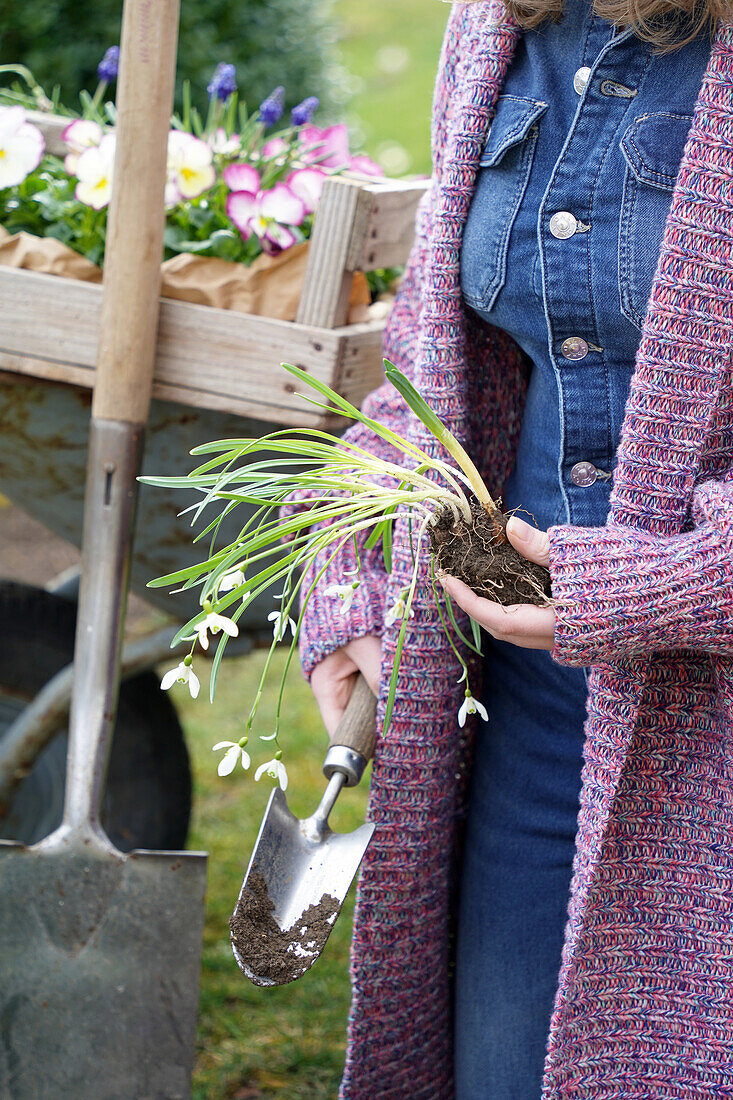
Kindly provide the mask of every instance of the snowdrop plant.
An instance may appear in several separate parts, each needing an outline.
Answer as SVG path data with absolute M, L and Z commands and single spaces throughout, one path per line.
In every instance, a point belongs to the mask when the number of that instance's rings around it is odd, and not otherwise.
M 268 773 L 284 788 L 287 780 L 279 736 L 279 721 L 287 673 L 297 642 L 303 611 L 326 568 L 349 540 L 370 550 L 381 542 L 387 571 L 391 569 L 392 528 L 396 520 L 407 520 L 411 531 L 414 566 L 411 581 L 386 612 L 386 623 L 400 624 L 395 659 L 386 705 L 385 729 L 390 720 L 396 692 L 396 681 L 423 555 L 427 550 L 427 534 L 441 512 L 471 523 L 473 500 L 490 513 L 499 511 L 469 456 L 408 380 L 394 365 L 385 359 L 386 375 L 415 413 L 445 447 L 446 459 L 436 458 L 364 414 L 339 395 L 298 367 L 282 364 L 299 381 L 315 389 L 317 396 L 307 399 L 320 408 L 360 421 L 400 453 L 399 462 L 379 458 L 353 443 L 314 429 L 284 429 L 258 439 L 232 439 L 199 446 L 191 453 L 204 459 L 186 478 L 142 478 L 147 484 L 194 488 L 202 498 L 193 508 L 193 523 L 212 510 L 215 514 L 196 539 L 214 538 L 209 554 L 200 562 L 148 583 L 153 587 L 200 587 L 201 613 L 183 627 L 173 642 L 197 637 L 213 615 L 227 614 L 233 624 L 256 598 L 278 586 L 277 607 L 267 616 L 273 624 L 273 639 L 245 726 L 244 737 L 251 733 L 277 644 L 285 640 L 289 647 L 277 697 L 276 730 L 260 737 L 277 743 L 274 759 L 256 769 L 255 778 Z M 468 668 L 456 640 L 480 654 L 480 630 L 472 621 L 470 638 L 461 630 L 449 598 L 443 592 L 438 600 L 435 568 L 431 568 L 432 584 L 440 619 L 462 669 L 466 695 L 457 718 L 462 727 L 469 713 L 487 717 L 483 706 L 473 697 L 468 682 Z M 232 545 L 216 547 L 215 538 L 220 519 L 241 504 L 249 507 L 249 517 Z M 347 614 L 359 587 L 360 563 L 355 572 L 325 589 L 324 596 L 339 602 L 341 614 Z M 231 630 L 221 636 L 213 665 L 210 690 L 213 697 L 221 659 Z

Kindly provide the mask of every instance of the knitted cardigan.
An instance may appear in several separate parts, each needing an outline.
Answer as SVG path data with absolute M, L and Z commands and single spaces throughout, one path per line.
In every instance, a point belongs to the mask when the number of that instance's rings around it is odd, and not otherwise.
M 551 527 L 550 569 L 557 616 L 554 657 L 560 663 L 592 666 L 572 896 L 545 1067 L 543 1100 L 660 1100 L 733 1097 L 733 267 L 733 24 L 719 23 L 676 184 L 626 410 L 607 524 L 600 528 Z M 468 754 L 456 724 L 462 689 L 426 583 L 409 626 L 393 719 L 375 754 L 369 811 L 377 829 L 360 873 L 352 957 L 353 1003 L 342 1097 L 357 1100 L 449 1100 L 453 1097 L 449 966 L 454 840 L 465 797 Z M 491 1 L 453 5 L 444 41 L 433 105 L 433 183 L 418 213 L 415 244 L 388 328 L 385 353 L 405 371 L 476 459 L 490 486 L 499 491 L 512 467 L 525 390 L 523 358 L 513 342 L 464 309 L 459 286 L 459 246 L 487 128 L 519 32 Z M 406 583 L 412 564 L 406 529 L 395 534 L 392 574 L 387 577 L 377 551 L 366 553 L 365 574 L 348 618 L 323 594 L 312 601 L 303 627 L 302 652 L 305 671 L 351 637 L 382 632 L 385 680 L 394 654 L 397 627 L 383 629 L 383 613 Z M 439 447 L 386 385 L 368 399 L 366 409 L 435 455 Z M 350 563 L 348 553 L 329 568 L 321 586 L 336 582 Z M 357 424 L 350 436 L 375 450 L 381 445 Z

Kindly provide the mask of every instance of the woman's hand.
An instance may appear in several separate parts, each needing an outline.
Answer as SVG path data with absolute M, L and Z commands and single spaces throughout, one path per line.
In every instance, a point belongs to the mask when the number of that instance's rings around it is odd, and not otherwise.
M 504 606 L 476 595 L 466 584 L 452 576 L 444 575 L 440 579 L 446 591 L 455 602 L 496 639 L 514 644 L 523 648 L 552 650 L 554 646 L 555 613 L 552 609 L 523 604 Z M 506 532 L 510 542 L 526 559 L 547 567 L 549 563 L 549 539 L 547 534 L 536 529 L 517 517 L 511 517 L 507 524 Z
M 381 638 L 375 635 L 367 635 L 350 642 L 325 658 L 312 670 L 310 683 L 330 738 L 334 734 L 349 701 L 358 673 L 362 673 L 374 694 L 378 694 L 381 659 Z

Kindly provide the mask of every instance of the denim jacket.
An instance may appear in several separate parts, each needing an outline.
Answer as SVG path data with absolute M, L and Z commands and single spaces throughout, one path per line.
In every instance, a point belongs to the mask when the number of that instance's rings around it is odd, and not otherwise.
M 594 15 L 587 0 L 569 0 L 562 20 L 525 34 L 516 49 L 485 144 L 462 243 L 461 286 L 466 303 L 491 324 L 509 333 L 531 358 L 532 369 L 515 468 L 505 490 L 505 506 L 527 510 L 543 530 L 560 522 L 592 527 L 606 520 L 612 473 L 628 390 L 673 188 L 711 46 L 704 36 L 670 54 L 660 54 L 629 31 L 616 31 L 610 23 Z

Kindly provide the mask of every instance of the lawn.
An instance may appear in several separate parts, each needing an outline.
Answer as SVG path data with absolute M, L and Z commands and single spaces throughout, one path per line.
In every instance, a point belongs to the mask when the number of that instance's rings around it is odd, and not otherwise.
M 205 684 L 196 703 L 182 689 L 174 688 L 192 759 L 195 783 L 195 807 L 190 846 L 210 853 L 198 1044 L 193 1100 L 334 1100 L 342 1070 L 349 997 L 348 960 L 354 896 L 349 896 L 321 959 L 302 979 L 278 989 L 254 988 L 238 970 L 230 950 L 228 924 L 272 785 L 268 779 L 257 784 L 241 770 L 224 779 L 217 777 L 213 743 L 242 736 L 242 717 L 252 700 L 264 657 L 259 653 L 224 664 L 214 705 L 208 705 Z M 334 8 L 342 23 L 342 60 L 357 79 L 347 121 L 363 146 L 393 174 L 429 172 L 429 117 L 434 75 L 448 7 L 439 0 L 344 0 Z M 298 817 L 313 812 L 324 787 L 320 767 L 327 741 L 312 697 L 297 668 L 292 669 L 287 696 L 287 760 L 291 777 L 287 801 Z M 366 778 L 360 789 L 343 792 L 331 823 L 339 832 L 353 829 L 365 819 Z M 272 698 L 266 695 L 261 710 L 262 729 L 272 728 Z M 257 762 L 267 756 L 266 744 L 253 750 Z

